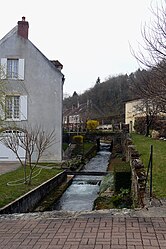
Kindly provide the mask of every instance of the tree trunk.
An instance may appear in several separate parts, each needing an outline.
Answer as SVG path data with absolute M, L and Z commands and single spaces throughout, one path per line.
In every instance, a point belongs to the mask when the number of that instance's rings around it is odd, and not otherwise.
M 146 123 L 145 132 L 145 136 L 148 137 L 149 135 L 150 124 L 149 119 L 149 115 L 146 115 Z

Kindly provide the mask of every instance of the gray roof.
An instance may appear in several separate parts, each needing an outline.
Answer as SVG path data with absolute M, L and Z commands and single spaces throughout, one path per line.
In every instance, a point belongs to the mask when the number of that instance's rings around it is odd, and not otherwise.
M 17 24 L 13 29 L 8 32 L 0 41 L 0 45 L 6 41 L 8 39 L 15 34 L 17 34 L 18 26 Z M 63 76 L 63 73 L 55 67 L 55 66 L 42 52 L 28 39 L 27 39 L 32 45 L 33 46 L 39 51 L 52 68 L 54 68 L 54 70 L 55 70 Z M 19 35 L 18 36 L 19 38 Z

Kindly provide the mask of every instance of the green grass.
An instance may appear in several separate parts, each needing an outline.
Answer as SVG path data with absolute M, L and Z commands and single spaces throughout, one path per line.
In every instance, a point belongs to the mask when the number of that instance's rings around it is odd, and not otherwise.
M 153 193 L 158 197 L 166 197 L 166 148 L 166 141 L 157 140 L 141 135 L 136 134 L 132 134 L 132 138 L 134 145 L 135 143 L 136 148 L 141 155 L 141 159 L 145 167 L 146 168 L 147 168 L 149 160 L 150 154 L 150 148 L 152 144 L 153 146 Z
M 120 158 L 116 158 L 114 159 L 113 159 L 111 163 L 112 163 L 112 166 L 114 170 L 114 172 L 130 172 L 131 170 L 129 162 L 122 161 L 122 159 Z
M 83 147 L 84 145 L 84 153 L 88 152 L 94 145 L 94 143 L 84 143 Z
M 23 174 L 23 168 L 21 167 L 16 170 L 2 175 L 0 175 L 0 207 L 2 207 L 24 194 L 36 187 L 47 180 L 51 178 L 60 172 L 61 172 L 61 170 L 55 169 L 45 170 L 47 169 L 42 169 L 40 174 L 35 178 L 32 180 L 32 184 L 30 186 L 23 184 L 22 185 L 8 186 L 7 183 L 13 181 L 18 180 L 24 177 Z
M 64 151 L 68 148 L 68 143 L 63 143 L 62 147 Z

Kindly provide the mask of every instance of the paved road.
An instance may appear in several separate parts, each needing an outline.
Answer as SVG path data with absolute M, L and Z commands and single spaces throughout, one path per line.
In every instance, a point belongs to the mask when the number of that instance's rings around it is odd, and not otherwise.
M 131 249 L 166 249 L 166 217 L 130 217 L 112 216 L 108 213 L 105 215 L 91 215 L 83 217 L 63 218 L 46 217 L 35 215 L 28 216 L 24 215 L 15 218 L 10 216 L 0 217 L 0 248 L 3 249 L 59 249 Z

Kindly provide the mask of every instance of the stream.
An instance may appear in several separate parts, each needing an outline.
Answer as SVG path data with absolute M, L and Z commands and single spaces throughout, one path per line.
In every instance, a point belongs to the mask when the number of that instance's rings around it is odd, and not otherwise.
M 74 211 L 91 211 L 93 208 L 93 204 L 95 199 L 97 198 L 99 190 L 99 186 L 103 176 L 83 175 L 76 175 L 72 183 L 68 188 L 63 194 L 59 201 L 54 204 L 53 203 L 52 210 Z M 88 172 L 106 172 L 110 156 L 110 152 L 109 151 L 110 145 L 106 144 L 101 144 L 100 146 L 100 150 L 95 157 L 92 158 L 84 167 L 81 171 Z

